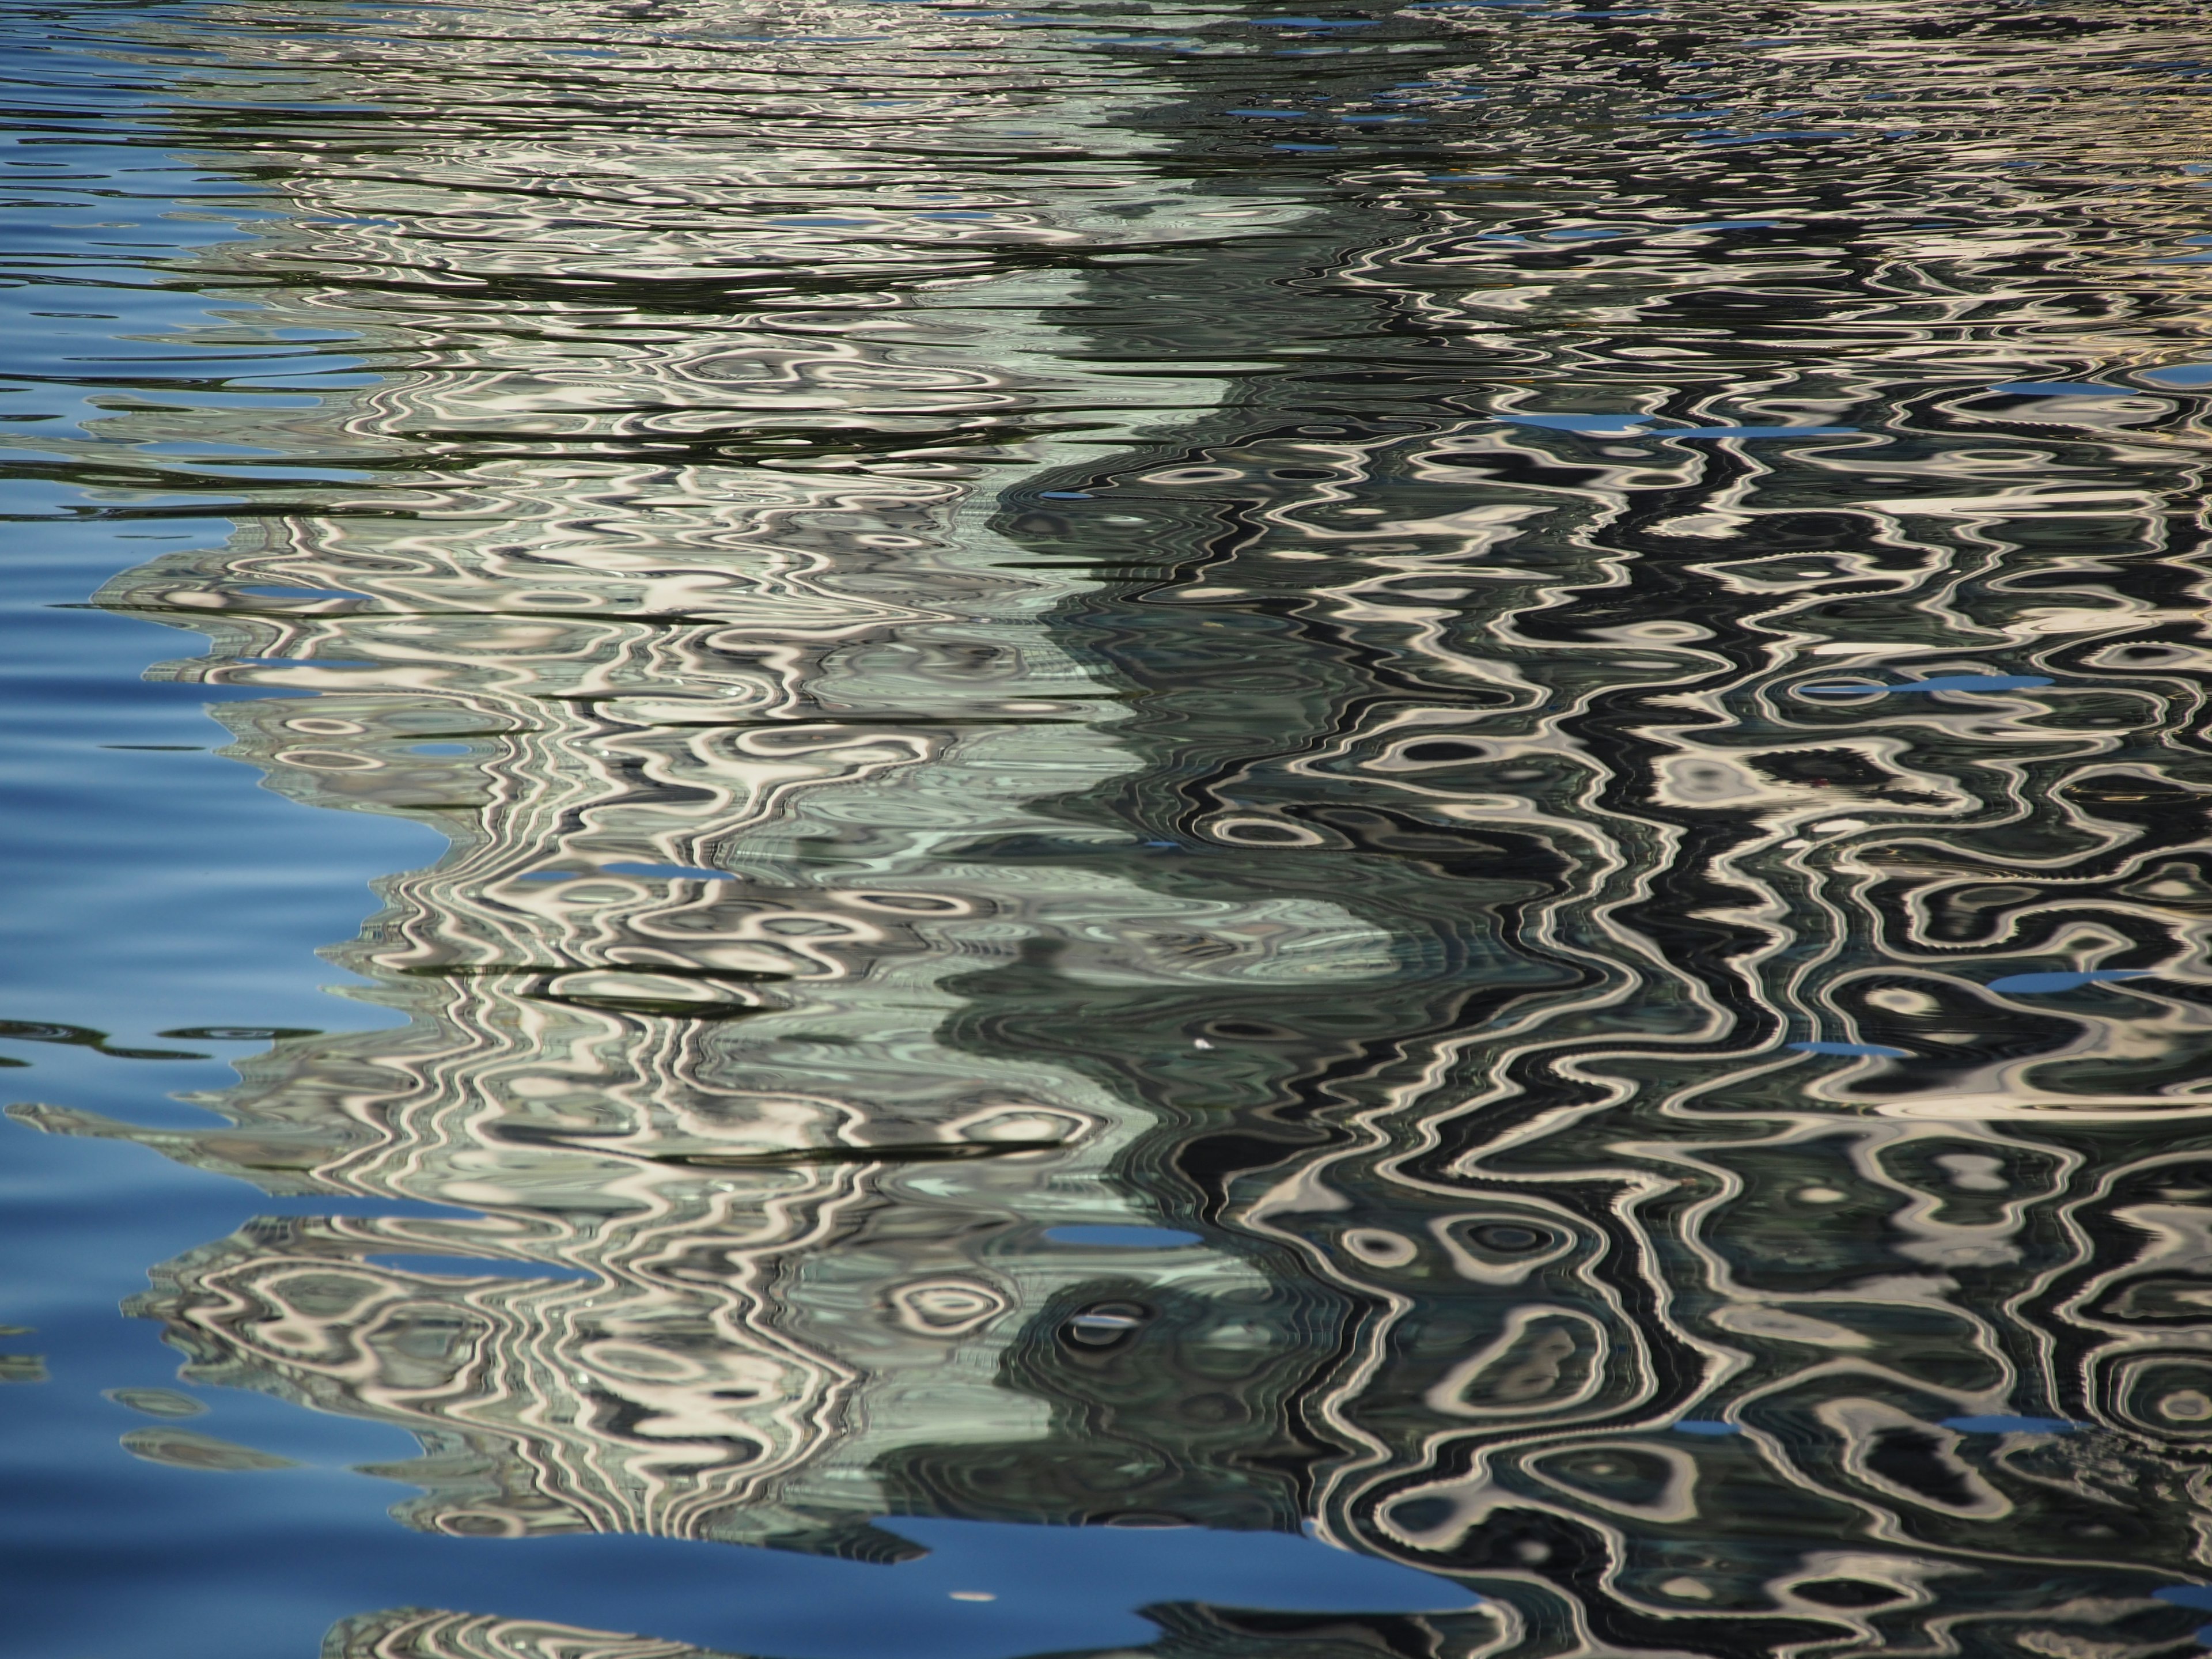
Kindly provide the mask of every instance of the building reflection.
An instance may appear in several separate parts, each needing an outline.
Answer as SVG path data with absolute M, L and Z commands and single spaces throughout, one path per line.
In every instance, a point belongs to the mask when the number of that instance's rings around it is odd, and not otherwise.
M 1172 1123 L 1111 1078 L 963 1041 L 964 979 L 1026 975 L 1218 1019 L 1392 976 L 1389 935 L 1318 893 L 1186 897 L 1095 861 L 1011 861 L 991 850 L 1038 834 L 1038 799 L 1085 791 L 1135 764 L 1114 738 L 1121 689 L 1072 659 L 1043 624 L 1091 575 L 1049 568 L 984 525 L 997 493 L 1059 461 L 1054 402 L 1123 407 L 1123 443 L 1157 405 L 1206 398 L 1208 382 L 1164 376 L 1139 394 L 1055 360 L 1036 313 L 1067 284 L 1005 277 L 985 307 L 917 301 L 910 282 L 970 270 L 979 249 L 1109 248 L 1159 229 L 1125 211 L 1075 226 L 1008 208 L 927 219 L 896 272 L 860 243 L 758 205 L 763 190 L 837 185 L 854 159 L 834 143 L 702 186 L 713 143 L 643 138 L 597 152 L 614 239 L 572 246 L 511 184 L 544 164 L 458 106 L 436 146 L 371 179 L 292 154 L 292 218 L 207 257 L 233 275 L 304 270 L 232 331 L 265 340 L 338 329 L 383 367 L 267 436 L 319 452 L 335 481 L 313 508 L 249 517 L 224 546 L 163 557 L 117 578 L 97 603 L 205 635 L 209 650 L 157 674 L 270 695 L 217 705 L 238 758 L 307 806 L 413 816 L 447 834 L 446 857 L 380 884 L 385 908 L 332 957 L 398 1028 L 281 1039 L 207 1105 L 227 1127 L 162 1134 L 53 1107 L 22 1111 L 44 1128 L 129 1137 L 276 1193 L 401 1200 L 446 1213 L 266 1219 L 162 1266 L 135 1307 L 187 1355 L 186 1376 L 407 1428 L 422 1455 L 376 1472 L 421 1489 L 396 1511 L 410 1526 L 461 1536 L 629 1531 L 893 1559 L 916 1548 L 867 1520 L 913 1509 L 1060 1522 L 1127 1520 L 1296 1529 L 1311 1455 L 1289 1403 L 1331 1352 L 1340 1316 L 1221 1234 L 1175 1234 L 1125 1167 Z M 820 276 L 809 302 L 696 303 L 619 339 L 588 294 L 547 295 L 548 276 L 678 284 L 735 252 Z M 374 42 L 379 94 L 452 96 L 437 39 Z M 305 28 L 275 38 L 283 68 L 338 100 L 368 70 Z M 113 441 L 154 446 L 195 434 L 191 410 L 112 415 Z M 1003 181 L 949 162 L 906 191 L 989 201 Z M 361 272 L 399 279 L 429 257 L 447 275 L 435 291 L 365 298 Z M 1079 136 L 1115 112 L 1078 97 L 1052 118 Z M 428 1653 L 508 1638 L 380 1634 Z M 969 72 L 977 94 L 1028 72 L 1005 60 Z M 483 237 L 450 235 L 463 210 L 497 221 Z M 933 142 L 937 114 L 884 130 Z M 940 74 L 928 28 L 903 46 Z
M 407 1523 L 456 1535 L 631 1532 L 897 1559 L 884 1515 L 1297 1529 L 1458 1576 L 1495 1600 L 1480 1618 L 1316 1627 L 1163 1610 L 1163 1650 L 1761 1655 L 1808 1650 L 2149 1654 L 2187 1622 L 2147 1592 L 2202 1550 L 2207 1426 L 2201 1065 L 2202 754 L 2165 738 L 2202 669 L 2196 589 L 2170 575 L 2170 503 L 2191 487 L 2185 399 L 2154 389 L 2031 422 L 1989 382 L 2060 349 L 2026 323 L 1891 315 L 1847 259 L 1801 248 L 1752 273 L 1690 189 L 1649 208 L 1674 253 L 1512 252 L 1474 209 L 1403 225 L 1416 189 L 1314 208 L 1306 230 L 1377 341 L 1416 311 L 1510 378 L 1480 410 L 1445 399 L 1419 363 L 1318 398 L 1311 381 L 1116 380 L 1055 313 L 1078 294 L 1102 317 L 1170 300 L 1224 351 L 1260 348 L 1303 243 L 1228 270 L 1099 264 L 1077 287 L 1012 258 L 1165 238 L 1239 193 L 1055 220 L 945 158 L 951 104 L 884 121 L 930 155 L 927 179 L 984 206 L 884 251 L 781 213 L 671 140 L 600 144 L 600 241 L 494 188 L 544 166 L 447 106 L 447 149 L 375 184 L 292 155 L 300 225 L 211 258 L 452 278 L 388 305 L 294 281 L 256 328 L 344 325 L 391 360 L 297 425 L 341 483 L 231 539 L 118 577 L 100 601 L 207 635 L 210 653 L 161 672 L 273 693 L 219 707 L 240 757 L 306 805 L 422 817 L 453 843 L 333 956 L 402 1026 L 278 1042 L 209 1105 L 226 1127 L 167 1133 L 39 1108 L 45 1127 L 128 1137 L 276 1192 L 416 1200 L 450 1213 L 266 1220 L 161 1267 L 136 1310 L 161 1322 L 194 1376 L 409 1429 Z M 331 1633 L 329 1659 L 691 1659 L 672 1644 L 445 1611 L 367 1613 Z M 2076 705 L 1861 705 L 1819 689 L 1909 675 L 2095 680 Z M 1997 989 L 1996 965 L 2033 956 L 2158 969 L 2159 982 L 2055 1006 Z M 1726 287 L 1742 335 L 1799 354 L 1749 393 L 1715 330 L 1668 309 L 1699 283 Z M 1505 422 L 1536 384 L 1654 423 L 1609 435 Z M 684 286 L 738 256 L 817 287 L 738 307 Z M 1911 243 L 1903 264 L 1996 292 L 2033 265 Z M 453 95 L 422 43 L 380 46 L 380 97 Z M 1046 137 L 1092 140 L 1121 109 L 1104 94 L 1063 100 Z M 850 155 L 798 147 L 772 165 L 823 193 Z M 1019 41 L 942 98 L 1012 96 Z M 1086 398 L 1117 423 L 1079 450 L 1053 414 Z M 1562 169 L 1592 159 L 1540 123 L 1515 141 Z M 2058 514 L 2040 478 L 2124 479 Z M 114 416 L 118 441 L 165 442 L 191 420 Z M 1928 55 L 1925 91 L 1982 61 L 1972 43 Z M 1713 437 L 1819 419 L 1853 439 Z M 973 306 L 914 286 L 977 273 L 996 284 Z M 2014 444 L 1997 458 L 1938 449 L 1962 428 Z M 2172 300 L 2148 276 L 2130 301 L 2166 327 Z M 1958 350 L 1960 386 L 1906 398 Z M 456 243 L 458 203 L 504 234 Z M 1464 264 L 1485 277 L 1442 298 L 1430 274 Z M 2062 267 L 2061 298 L 2111 280 Z

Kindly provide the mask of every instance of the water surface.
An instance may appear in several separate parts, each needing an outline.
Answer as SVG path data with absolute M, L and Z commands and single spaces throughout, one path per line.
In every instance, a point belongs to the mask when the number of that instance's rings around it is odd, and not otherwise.
M 1421 3 L 1317 12 L 1076 0 L 1015 9 L 882 0 L 182 4 L 64 0 L 5 19 L 6 830 L 3 1441 L 10 1632 L 39 1659 L 986 1659 L 2186 1653 L 2212 1605 L 2212 1068 L 2203 471 L 2212 364 L 2202 14 L 2165 0 Z

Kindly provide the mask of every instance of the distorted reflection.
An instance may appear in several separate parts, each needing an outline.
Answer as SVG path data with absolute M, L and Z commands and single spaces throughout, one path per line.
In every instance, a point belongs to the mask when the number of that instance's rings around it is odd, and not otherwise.
M 143 23 L 117 53 L 181 69 L 168 138 L 269 183 L 267 216 L 179 264 L 227 309 L 179 349 L 324 343 L 290 397 L 112 404 L 96 443 L 224 507 L 236 530 L 118 574 L 96 601 L 204 637 L 155 676 L 228 688 L 228 754 L 309 807 L 418 817 L 452 842 L 331 956 L 403 1025 L 275 1040 L 194 1129 L 143 1129 L 57 1102 L 15 1110 L 45 1130 L 129 1138 L 276 1194 L 411 1200 L 392 1213 L 283 1214 L 160 1264 L 132 1312 L 160 1322 L 188 1378 L 405 1428 L 399 1522 L 447 1535 L 646 1533 L 894 1563 L 921 1553 L 886 1517 L 1298 1532 L 1454 1579 L 1479 1606 L 1330 1615 L 1154 1607 L 1161 1653 L 1534 1655 L 2177 1652 L 2203 1613 L 2153 1592 L 2212 1572 L 2212 1172 L 2203 568 L 2202 18 L 2183 6 L 1899 3 L 1567 9 L 1510 0 L 1287 18 L 1200 7 L 1018 14 L 816 0 L 252 7 L 183 45 Z M 708 1659 L 683 1643 L 464 1609 L 367 1609 L 331 1632 L 331 1659 Z M 208 1436 L 159 1426 L 141 1455 L 222 1467 Z

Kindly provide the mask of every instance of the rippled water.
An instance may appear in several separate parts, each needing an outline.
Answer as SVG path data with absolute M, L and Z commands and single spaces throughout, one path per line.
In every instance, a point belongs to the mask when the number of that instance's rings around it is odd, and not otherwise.
M 1313 11 L 1054 0 L 1023 11 L 882 0 L 53 4 L 6 15 L 6 770 L 9 871 L 1 1262 L 10 1650 L 47 1659 L 981 1659 L 1084 1651 L 1176 1659 L 2187 1653 L 2212 1604 L 2212 854 L 2202 480 L 2212 374 L 2212 58 L 2201 9 L 2163 0 L 1668 0 L 1646 7 L 1471 0 Z

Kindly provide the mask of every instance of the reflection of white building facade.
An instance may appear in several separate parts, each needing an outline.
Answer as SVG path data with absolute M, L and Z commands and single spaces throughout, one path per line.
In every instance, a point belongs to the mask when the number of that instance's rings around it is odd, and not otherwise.
M 1060 292 L 1048 278 L 991 279 L 994 257 L 1174 234 L 1189 203 L 1152 199 L 1133 161 L 1101 194 L 1143 212 L 1070 224 L 1006 204 L 1003 166 L 972 177 L 946 155 L 981 142 L 1034 77 L 1018 46 L 950 70 L 944 23 L 923 20 L 879 41 L 872 70 L 928 76 L 939 93 L 856 141 L 832 128 L 854 118 L 813 58 L 784 64 L 777 147 L 758 152 L 710 53 L 637 58 L 661 131 L 517 143 L 453 91 L 435 39 L 381 38 L 337 67 L 310 33 L 276 49 L 288 93 L 440 104 L 422 143 L 365 168 L 307 146 L 290 155 L 289 219 L 209 262 L 284 283 L 241 328 L 265 343 L 305 330 L 348 336 L 377 378 L 271 421 L 271 446 L 317 465 L 314 507 L 249 520 L 225 548 L 156 561 L 112 582 L 100 600 L 208 635 L 211 653 L 162 672 L 295 695 L 223 705 L 240 757 L 306 804 L 418 816 L 452 836 L 447 857 L 381 884 L 387 907 L 335 956 L 409 1020 L 400 1030 L 281 1041 L 210 1105 L 234 1127 L 139 1139 L 279 1191 L 360 1194 L 458 1206 L 453 1218 L 265 1224 L 165 1266 L 142 1304 L 192 1357 L 191 1373 L 404 1425 L 423 1440 L 410 1521 L 456 1534 L 618 1530 L 842 1547 L 834 1536 L 886 1504 L 871 1466 L 902 1443 L 1042 1434 L 1047 1407 L 998 1384 L 1006 1340 L 1070 1285 L 1132 1276 L 1188 1297 L 1253 1288 L 1249 1268 L 1201 1249 L 1151 1254 L 1050 1243 L 1054 1224 L 1143 1223 L 1110 1172 L 1150 1117 L 1072 1072 L 953 1051 L 934 1034 L 962 1000 L 940 984 L 1053 940 L 1058 971 L 1101 985 L 1311 982 L 1386 971 L 1385 940 L 1326 902 L 1174 901 L 1109 875 L 972 862 L 963 845 L 1036 823 L 1028 805 L 1127 767 L 1111 739 L 1112 696 L 1053 645 L 1041 618 L 1079 584 L 981 529 L 1000 488 L 1073 452 L 1052 432 L 1055 402 L 1125 407 L 1129 422 L 1208 394 L 1190 377 L 1115 383 L 1054 362 L 1033 313 Z M 1110 147 L 1111 101 L 1086 94 L 1026 113 L 1052 131 L 1004 141 L 1010 154 Z M 938 149 L 864 193 L 857 218 L 776 210 L 796 191 L 838 204 L 877 146 Z M 761 270 L 812 280 L 815 299 L 728 300 Z M 118 416 L 118 441 L 191 438 L 191 416 Z M 515 85 L 559 58 L 517 25 Z M 713 286 L 664 321 L 645 301 Z M 114 1126 L 47 1109 L 46 1126 L 108 1133 Z M 571 229 L 561 192 L 590 200 L 591 230 Z

